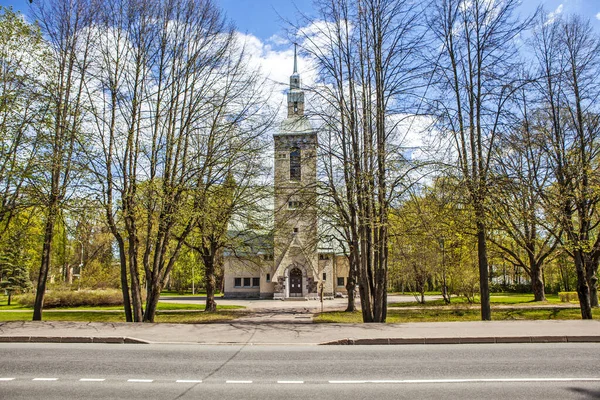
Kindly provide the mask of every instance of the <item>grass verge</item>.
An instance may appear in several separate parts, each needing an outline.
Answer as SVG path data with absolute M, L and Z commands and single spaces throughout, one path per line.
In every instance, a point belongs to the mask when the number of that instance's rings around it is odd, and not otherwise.
M 558 295 L 546 294 L 546 302 L 535 302 L 533 294 L 498 293 L 497 293 L 490 295 L 490 304 L 503 304 L 507 305 L 514 304 L 525 304 L 529 303 L 539 305 L 564 304 L 560 299 Z M 417 306 L 421 307 L 436 306 L 444 306 L 446 305 L 442 298 L 441 299 L 427 301 L 423 304 L 416 302 L 418 301 L 410 302 L 391 303 L 387 306 L 396 308 L 407 307 L 413 307 Z M 450 305 L 469 304 L 465 298 L 461 296 L 457 297 L 452 297 Z M 475 297 L 475 304 L 479 304 L 479 297 Z M 572 304 L 578 304 L 577 302 Z
M 425 308 L 417 310 L 388 310 L 387 323 L 430 322 L 476 321 L 481 320 L 480 309 L 467 309 L 463 308 L 445 309 L 430 309 Z M 503 310 L 492 310 L 492 320 L 570 320 L 581 319 L 581 314 L 579 309 L 550 308 L 552 309 L 525 309 Z M 362 323 L 362 313 L 359 311 L 354 313 L 338 312 L 328 312 L 322 313 L 314 317 L 314 322 L 319 323 Z M 600 309 L 593 309 L 593 314 L 594 318 L 600 318 Z
M 196 311 L 182 311 L 185 310 L 194 310 L 194 308 L 184 307 L 176 308 L 167 306 L 161 308 L 159 302 L 159 309 L 156 315 L 155 322 L 160 323 L 208 323 L 229 321 L 237 318 L 245 313 L 242 311 L 233 311 L 236 309 L 242 309 L 245 307 L 237 306 L 217 306 L 217 313 L 204 313 L 204 305 Z M 90 309 L 77 308 L 77 309 L 52 309 L 43 311 L 43 321 L 99 322 L 126 322 L 124 314 L 121 308 L 115 309 L 100 308 Z M 33 310 L 15 310 L 13 311 L 0 311 L 0 322 L 17 321 L 32 321 Z

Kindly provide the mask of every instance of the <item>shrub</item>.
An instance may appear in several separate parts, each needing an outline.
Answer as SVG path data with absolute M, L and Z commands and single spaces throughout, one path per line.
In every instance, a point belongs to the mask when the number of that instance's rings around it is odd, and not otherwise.
M 110 290 L 92 290 L 70 291 L 66 290 L 48 291 L 44 298 L 44 308 L 68 307 L 89 306 L 118 306 L 123 304 L 122 291 L 112 289 Z M 19 295 L 15 300 L 23 306 L 33 307 L 35 300 L 35 293 Z
M 491 283 L 489 287 L 490 293 L 531 293 L 531 284 L 509 284 L 495 283 Z

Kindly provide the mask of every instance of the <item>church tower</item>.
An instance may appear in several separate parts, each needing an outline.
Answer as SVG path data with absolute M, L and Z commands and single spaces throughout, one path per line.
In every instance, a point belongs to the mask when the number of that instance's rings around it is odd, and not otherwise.
M 305 114 L 305 100 L 297 65 L 297 51 L 294 47 L 294 69 L 290 79 L 290 86 L 287 96 L 287 117 L 281 124 L 279 131 L 274 136 L 275 157 L 274 162 L 274 221 L 275 225 L 274 242 L 274 272 L 272 278 L 274 286 L 274 298 L 287 298 L 317 296 L 321 279 L 317 250 L 317 219 L 316 204 L 317 192 L 316 165 L 317 135 Z

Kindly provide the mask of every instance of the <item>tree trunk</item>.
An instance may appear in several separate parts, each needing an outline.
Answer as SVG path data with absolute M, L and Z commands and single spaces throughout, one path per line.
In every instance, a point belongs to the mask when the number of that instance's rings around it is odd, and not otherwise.
M 598 266 L 598 262 L 591 257 L 586 257 L 586 277 L 589 289 L 590 297 L 590 303 L 591 307 L 599 307 L 598 290 L 598 280 L 597 276 Z
M 133 317 L 133 322 L 142 322 L 144 318 L 144 314 L 142 308 L 142 300 L 138 269 L 136 239 L 130 236 L 129 241 L 129 267 L 130 283 Z M 135 232 L 135 230 L 131 230 L 128 232 Z
M 145 311 L 143 315 L 143 322 L 148 322 L 153 323 L 155 319 L 156 312 L 161 290 L 162 288 L 158 281 L 153 284 L 148 286 L 146 303 L 146 307 Z
M 442 274 L 442 294 L 445 304 L 450 304 L 451 300 L 450 296 L 448 292 L 447 279 L 445 268 L 444 267 Z
M 348 279 L 348 282 L 346 286 L 348 298 L 347 299 L 347 307 L 344 312 L 352 312 L 356 311 L 355 298 L 356 283 L 352 279 Z
M 205 312 L 217 312 L 217 305 L 215 301 L 215 291 L 216 285 L 215 272 L 214 257 L 211 253 L 207 255 L 203 256 L 203 260 L 205 268 L 206 295 L 206 299 Z
M 530 266 L 530 275 L 532 286 L 532 290 L 534 294 L 534 301 L 546 301 L 544 283 L 542 275 L 542 265 L 535 260 L 531 255 L 529 262 Z
M 41 321 L 46 285 L 51 259 L 51 251 L 53 236 L 53 232 L 57 211 L 57 206 L 52 204 L 49 208 L 45 229 L 40 269 L 38 279 L 35 302 L 34 304 L 33 319 L 35 321 Z
M 488 268 L 487 249 L 485 227 L 480 219 L 477 223 L 478 255 L 478 259 L 480 280 L 481 318 L 485 322 L 491 320 L 491 310 L 489 292 L 489 283 L 488 276 L 489 272 Z
M 127 277 L 128 273 L 127 268 L 126 253 L 123 241 L 119 236 L 118 239 L 119 252 L 120 264 L 120 271 L 121 289 L 123 297 L 124 309 L 125 314 L 127 322 L 133 322 L 133 316 L 132 312 L 130 295 L 129 290 L 129 286 Z
M 590 292 L 586 277 L 586 274 L 583 256 L 581 250 L 576 250 L 574 255 L 575 260 L 575 264 L 577 275 L 577 289 L 580 305 L 582 319 L 592 319 L 592 315 L 590 297 Z
M 12 291 L 13 290 L 9 290 L 8 292 L 8 296 L 7 305 L 9 306 L 11 305 Z
M 357 268 L 354 257 L 350 257 L 349 264 L 349 273 L 348 280 L 346 286 L 348 296 L 347 300 L 347 307 L 345 312 L 352 312 L 356 311 L 355 299 L 356 281 L 356 272 Z
M 545 293 L 544 282 L 542 277 L 541 268 L 537 267 L 531 270 L 531 276 L 532 288 L 534 295 L 534 301 L 538 302 L 539 301 L 546 301 Z

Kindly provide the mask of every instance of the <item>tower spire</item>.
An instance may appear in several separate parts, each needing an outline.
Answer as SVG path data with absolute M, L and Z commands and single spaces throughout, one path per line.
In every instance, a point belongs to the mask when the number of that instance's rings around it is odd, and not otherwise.
M 290 89 L 288 93 L 288 118 L 300 116 L 303 116 L 304 112 L 304 94 L 301 88 L 301 83 L 300 76 L 298 72 L 297 61 L 297 43 L 294 43 L 294 68 L 293 73 L 290 77 Z
M 296 74 L 298 73 L 297 68 L 297 43 L 294 43 L 294 66 L 293 73 Z

